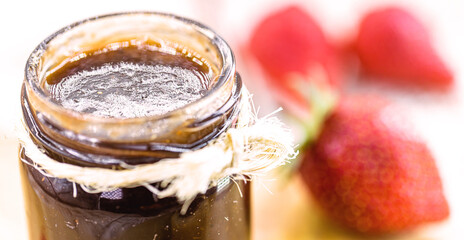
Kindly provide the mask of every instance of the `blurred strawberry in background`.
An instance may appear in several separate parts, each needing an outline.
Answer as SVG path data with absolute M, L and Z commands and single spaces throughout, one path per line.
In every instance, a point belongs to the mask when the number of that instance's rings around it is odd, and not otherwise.
M 331 44 L 318 24 L 306 11 L 297 6 L 289 6 L 264 17 L 253 31 L 247 49 L 265 72 L 265 78 L 274 98 L 284 105 L 286 113 L 296 118 L 305 129 L 305 136 L 300 144 L 302 156 L 292 167 L 299 166 L 300 174 L 318 204 L 329 217 L 342 225 L 358 232 L 374 234 L 395 233 L 412 229 L 427 223 L 446 219 L 449 215 L 449 207 L 443 192 L 441 179 L 432 154 L 424 142 L 413 131 L 389 101 L 384 98 L 381 91 L 374 95 L 346 95 L 341 76 L 347 76 L 346 66 L 352 66 L 352 58 L 347 58 Z M 362 70 L 371 76 L 372 81 L 381 80 L 403 86 L 440 90 L 449 89 L 453 84 L 453 76 L 433 47 L 425 27 L 409 13 L 397 7 L 388 7 L 370 12 L 362 19 L 356 38 L 352 40 L 355 52 L 361 63 Z
M 385 7 L 374 10 L 364 16 L 359 26 L 357 38 L 355 40 L 355 48 L 362 65 L 363 71 L 373 77 L 369 80 L 376 81 L 381 80 L 400 86 L 412 87 L 437 90 L 447 90 L 453 85 L 453 74 L 435 50 L 432 43 L 428 32 L 426 28 L 422 23 L 406 10 L 396 7 Z
M 413 133 L 410 127 L 397 110 L 386 100 L 379 96 L 345 96 L 327 120 L 319 137 L 313 146 L 305 153 L 305 157 L 300 170 L 302 176 L 317 202 L 326 212 L 329 216 L 344 225 L 360 232 L 365 232 L 373 234 L 384 233 L 395 233 L 399 231 L 408 230 L 424 223 L 446 219 L 449 214 L 448 204 L 444 196 L 440 177 L 431 153 L 428 148 L 417 135 Z
M 333 104 L 339 85 L 339 77 L 336 52 L 326 38 L 323 31 L 315 20 L 304 10 L 297 6 L 288 6 L 265 17 L 257 26 L 252 33 L 247 48 L 249 52 L 262 68 L 266 75 L 266 82 L 276 100 L 283 104 L 288 113 L 303 123 L 308 135 L 313 135 L 315 130 Z

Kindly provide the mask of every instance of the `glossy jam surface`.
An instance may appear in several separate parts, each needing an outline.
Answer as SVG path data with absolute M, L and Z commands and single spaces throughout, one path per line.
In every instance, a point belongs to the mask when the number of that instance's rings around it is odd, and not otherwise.
M 157 45 L 139 44 L 131 46 L 129 42 L 117 43 L 110 47 L 82 53 L 70 59 L 59 68 L 47 76 L 47 87 L 53 99 L 65 108 L 105 117 L 124 118 L 130 118 L 160 115 L 182 107 L 202 97 L 207 90 L 212 78 L 212 72 L 206 63 L 192 53 L 180 49 L 161 47 Z

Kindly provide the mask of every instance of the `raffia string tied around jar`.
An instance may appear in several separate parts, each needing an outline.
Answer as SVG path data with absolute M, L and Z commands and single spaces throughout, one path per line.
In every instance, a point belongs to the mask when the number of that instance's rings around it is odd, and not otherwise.
M 112 191 L 119 188 L 128 188 L 144 186 L 159 198 L 176 197 L 179 202 L 184 202 L 181 213 L 185 214 L 188 207 L 198 194 L 204 194 L 209 188 L 218 186 L 221 182 L 238 179 L 251 180 L 265 175 L 274 169 L 284 164 L 295 157 L 297 153 L 294 149 L 292 133 L 273 113 L 261 118 L 257 118 L 250 93 L 243 87 L 240 113 L 235 128 L 230 128 L 203 148 L 183 153 L 177 158 L 166 158 L 151 164 L 131 165 L 125 164 L 121 165 L 122 169 L 110 169 L 94 167 L 83 167 L 57 161 L 47 156 L 31 139 L 26 131 L 21 131 L 19 139 L 25 150 L 26 155 L 33 162 L 23 161 L 32 166 L 47 176 L 66 179 L 74 184 L 74 194 L 76 194 L 76 184 L 80 185 L 83 190 L 90 193 L 96 193 Z M 160 188 L 154 187 L 152 183 L 160 183 Z

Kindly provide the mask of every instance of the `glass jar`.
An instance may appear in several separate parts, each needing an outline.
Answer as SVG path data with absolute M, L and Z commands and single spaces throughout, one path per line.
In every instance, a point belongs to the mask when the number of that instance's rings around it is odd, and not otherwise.
M 238 117 L 242 85 L 239 75 L 235 71 L 235 61 L 230 47 L 213 31 L 196 22 L 169 14 L 142 12 L 114 14 L 87 19 L 63 28 L 46 39 L 34 50 L 27 62 L 25 79 L 22 90 L 21 101 L 25 126 L 33 143 L 44 151 L 46 155 L 56 161 L 76 166 L 121 169 L 125 166 L 154 163 L 165 158 L 177 158 L 181 153 L 202 148 L 235 124 Z M 93 193 L 66 179 L 53 177 L 34 165 L 33 156 L 26 155 L 25 146 L 21 144 L 19 154 L 30 240 L 113 239 L 161 240 L 166 239 L 250 239 L 249 185 L 240 180 L 236 186 L 227 178 L 194 199 L 185 213 L 181 213 L 183 204 L 174 197 L 160 198 L 143 186 L 120 188 L 107 192 Z M 115 118 L 103 117 L 64 108 L 52 99 L 44 80 L 48 74 L 60 67 L 62 63 L 85 52 L 115 43 L 131 41 L 153 41 L 177 48 L 181 46 L 193 51 L 209 64 L 216 77 L 211 83 L 206 94 L 199 99 L 185 106 L 161 115 L 129 118 Z M 158 182 L 151 186 L 160 187 Z

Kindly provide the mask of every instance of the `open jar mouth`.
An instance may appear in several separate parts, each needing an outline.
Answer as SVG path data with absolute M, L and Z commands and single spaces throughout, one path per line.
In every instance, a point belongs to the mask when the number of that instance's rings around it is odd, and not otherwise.
M 120 150 L 147 152 L 159 151 L 180 152 L 203 146 L 233 124 L 239 110 L 237 106 L 240 100 L 241 80 L 235 70 L 235 61 L 232 51 L 226 42 L 212 30 L 198 22 L 170 14 L 151 12 L 123 12 L 89 18 L 72 24 L 54 33 L 37 46 L 28 59 L 25 71 L 25 80 L 22 97 L 25 120 L 32 135 L 39 138 L 48 138 L 58 150 L 73 143 L 78 143 L 78 148 L 91 149 L 109 149 L 104 154 Z M 199 54 L 216 70 L 215 78 L 204 95 L 200 98 L 165 114 L 126 118 L 117 118 L 105 117 L 65 108 L 54 100 L 44 87 L 44 82 L 49 71 L 60 66 L 61 62 L 82 52 L 94 49 L 122 39 L 133 39 L 154 40 L 168 44 L 179 44 Z M 195 137 L 190 136 L 176 137 L 175 132 L 196 133 Z

